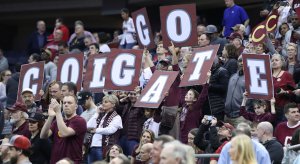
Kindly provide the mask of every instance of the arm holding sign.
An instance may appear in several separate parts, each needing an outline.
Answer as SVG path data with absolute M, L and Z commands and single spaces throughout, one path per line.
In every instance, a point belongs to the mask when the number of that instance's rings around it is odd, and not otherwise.
M 142 69 L 145 69 L 149 67 L 151 67 L 151 71 L 153 66 L 154 68 L 154 64 L 151 58 L 151 56 L 148 50 L 146 49 L 148 48 L 144 48 L 144 53 L 143 51 L 144 59 L 144 68 Z
M 247 91 L 243 93 L 243 99 L 240 109 L 240 115 L 244 117 L 246 119 L 252 121 L 254 121 L 256 114 L 251 112 L 248 112 L 245 107 L 246 105 L 248 93 Z
M 171 42 L 171 46 L 168 47 L 170 52 L 171 52 L 172 56 L 172 65 L 174 65 L 178 64 L 178 58 L 176 49 L 172 41 Z

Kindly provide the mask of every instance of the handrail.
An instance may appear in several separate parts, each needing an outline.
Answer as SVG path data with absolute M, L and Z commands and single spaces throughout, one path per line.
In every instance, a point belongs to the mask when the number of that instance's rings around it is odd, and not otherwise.
M 287 148 L 288 150 L 299 149 L 300 149 L 300 144 L 296 144 L 298 145 L 288 146 Z
M 209 158 L 214 157 L 212 158 L 217 158 L 221 155 L 219 154 L 195 154 L 195 158 Z

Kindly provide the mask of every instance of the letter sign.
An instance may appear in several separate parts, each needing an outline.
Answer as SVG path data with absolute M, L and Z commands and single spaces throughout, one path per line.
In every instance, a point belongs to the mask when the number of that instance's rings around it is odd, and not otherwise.
M 57 81 L 61 81 L 63 83 L 68 82 L 72 82 L 76 84 L 78 90 L 82 89 L 81 88 L 82 80 L 83 62 L 83 54 L 68 54 L 64 55 L 60 55 L 58 63 L 57 74 Z
M 207 79 L 207 73 L 210 69 L 213 63 L 220 45 L 210 45 L 212 46 L 207 46 L 202 48 L 198 48 L 193 50 L 193 55 L 187 67 L 182 80 L 180 84 L 180 87 L 198 85 L 202 85 L 206 83 Z
M 143 91 L 142 92 L 134 106 L 137 107 L 156 108 L 158 108 L 163 100 L 165 96 L 165 93 L 168 91 L 175 80 L 179 72 L 177 71 L 155 71 L 150 80 Z
M 109 55 L 105 53 L 103 54 L 90 55 L 88 61 L 87 70 L 83 78 L 84 79 L 83 84 L 83 88 L 84 90 L 88 90 L 92 92 L 102 92 L 105 84 L 105 77 L 104 73 L 106 68 L 106 64 L 108 56 Z
M 142 8 L 142 9 L 136 11 L 131 14 L 134 22 L 135 27 L 137 34 L 138 37 L 137 37 L 140 48 L 142 49 L 145 47 L 149 48 L 147 49 L 152 49 L 156 46 L 153 39 L 153 33 L 152 35 L 151 25 L 148 16 L 146 8 Z
M 143 50 L 130 50 L 118 49 L 113 51 L 109 54 L 109 57 L 107 63 L 106 71 L 105 86 L 104 88 L 107 90 L 118 90 L 133 91 L 135 87 L 139 85 L 139 78 L 141 66 Z
M 270 63 L 270 56 L 268 55 L 245 54 L 244 55 L 243 53 L 242 59 L 243 57 L 243 65 L 244 69 L 245 81 L 246 90 L 247 90 L 249 94 L 249 98 L 270 100 L 273 96 L 273 86 L 271 70 Z
M 171 45 L 170 41 L 172 41 L 174 45 L 178 47 L 187 46 L 193 46 L 197 45 L 196 19 L 196 5 L 194 4 L 186 4 L 184 5 L 180 5 L 164 6 L 160 7 L 161 28 L 164 45 L 166 47 L 167 47 Z
M 37 62 L 39 63 L 29 64 L 25 64 L 21 66 L 21 70 L 20 75 L 18 89 L 18 95 L 17 100 L 20 101 L 22 100 L 21 94 L 23 90 L 27 88 L 31 88 L 36 101 L 40 100 L 41 96 L 38 94 L 39 92 L 42 88 L 44 76 L 44 62 Z

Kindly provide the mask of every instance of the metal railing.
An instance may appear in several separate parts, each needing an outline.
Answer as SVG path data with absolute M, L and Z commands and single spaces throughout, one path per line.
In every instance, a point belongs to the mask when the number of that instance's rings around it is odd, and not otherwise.
M 218 158 L 220 155 L 221 154 L 195 154 L 195 158 Z

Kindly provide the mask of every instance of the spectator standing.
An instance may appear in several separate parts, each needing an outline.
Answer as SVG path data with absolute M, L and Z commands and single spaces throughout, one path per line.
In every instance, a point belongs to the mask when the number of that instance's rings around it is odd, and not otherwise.
M 295 131 L 297 129 L 300 127 L 300 118 L 299 109 L 296 103 L 289 103 L 284 106 L 284 114 L 287 120 L 286 122 L 283 122 L 277 125 L 274 135 L 283 146 L 285 146 L 290 143 L 290 141 L 292 137 L 292 135 Z
M 144 145 L 148 143 L 153 143 L 154 141 L 154 137 L 155 139 L 154 133 L 150 130 L 144 130 L 141 135 L 139 144 L 135 146 L 135 147 L 132 152 L 132 157 L 131 162 L 134 163 L 140 163 L 141 161 L 141 150 L 143 146 Z
M 210 35 L 211 39 L 210 44 L 213 45 L 220 44 L 220 46 L 218 50 L 218 53 L 217 53 L 219 57 L 222 53 L 222 51 L 224 47 L 227 42 L 226 38 L 223 38 L 219 37 L 219 33 L 217 27 L 214 25 L 208 25 L 206 28 L 206 29 L 205 33 Z
M 68 27 L 64 25 L 63 19 L 61 18 L 57 18 L 55 21 L 55 27 L 53 33 L 48 37 L 48 41 L 52 41 L 55 36 L 55 32 L 57 29 L 61 30 L 63 35 L 62 36 L 62 41 L 67 42 L 69 38 L 70 34 Z
M 9 143 L 5 144 L 3 144 L 9 146 L 9 152 L 8 152 L 10 155 L 10 163 L 15 164 L 32 164 L 29 159 L 31 143 L 30 143 L 29 139 L 24 136 L 20 135 L 15 135 L 10 139 Z
M 9 67 L 7 58 L 4 56 L 4 53 L 2 49 L 0 49 L 0 72 L 1 72 L 8 69 Z
M 111 146 L 109 150 L 107 151 L 105 161 L 108 163 L 120 154 L 123 154 L 123 150 L 122 149 L 119 145 L 115 144 L 116 145 Z
M 47 38 L 48 34 L 46 31 L 46 25 L 44 21 L 43 20 L 39 20 L 36 25 L 37 29 L 38 30 L 34 32 L 30 35 L 27 47 L 27 54 L 28 56 L 33 53 L 37 53 L 39 54 L 41 53 L 41 49 L 45 46 L 47 42 Z
M 240 116 L 240 106 L 242 102 L 243 98 L 243 94 L 245 90 L 245 79 L 244 75 L 243 68 L 242 56 L 239 56 L 238 61 L 238 72 L 232 75 L 230 79 L 229 80 L 228 86 L 226 99 L 225 104 L 225 116 L 224 121 L 227 122 L 236 127 L 237 125 L 245 120 L 244 118 Z
M 228 37 L 233 31 L 232 27 L 233 27 L 237 24 L 244 24 L 245 27 L 247 27 L 249 23 L 249 19 L 247 14 L 245 10 L 242 7 L 235 4 L 234 0 L 225 0 L 225 4 L 227 8 L 225 9 L 222 22 L 223 28 L 223 32 L 222 32 L 224 37 Z
M 87 123 L 88 132 L 91 133 L 88 137 L 88 141 L 86 145 L 86 147 L 88 150 L 88 164 L 90 164 L 98 160 L 102 160 L 108 149 L 108 147 L 117 143 L 120 134 L 119 129 L 123 129 L 121 117 L 119 116 L 115 110 L 119 102 L 118 98 L 114 95 L 110 94 L 103 97 L 102 107 L 101 107 L 100 111 L 96 112 L 93 116 Z
M 206 28 L 207 27 L 203 24 L 199 24 L 198 26 L 197 24 L 197 32 L 198 38 L 200 36 L 207 31 Z
M 2 144 L 0 146 L 0 154 L 1 152 L 0 163 L 3 164 L 10 164 L 10 156 L 8 152 L 9 152 L 9 145 L 8 147 L 9 140 L 8 138 L 4 138 L 3 140 L 2 138 Z
M 72 50 L 77 49 L 83 52 L 86 47 L 84 43 L 84 39 L 86 36 L 90 36 L 92 40 L 92 42 L 96 42 L 96 41 L 93 35 L 89 31 L 85 31 L 83 22 L 79 20 L 75 21 L 75 33 L 74 33 L 70 36 L 68 44 L 69 44 L 69 50 L 72 51 Z
M 127 8 L 123 8 L 121 11 L 121 16 L 124 21 L 123 22 L 122 28 L 123 30 L 123 34 L 121 35 L 120 48 L 125 49 L 130 49 L 136 44 L 136 40 L 135 36 L 136 34 L 134 25 L 133 20 L 130 16 L 129 18 L 129 10 Z
M 250 145 L 253 146 L 254 152 L 255 153 L 254 157 L 256 157 L 257 164 L 271 164 L 270 157 L 268 152 L 263 145 L 252 139 Z M 232 140 L 225 145 L 224 146 L 220 154 L 219 161 L 218 159 L 218 164 L 231 164 L 235 163 L 232 161 L 236 160 L 236 158 L 232 159 L 229 157 L 231 156 L 229 152 L 230 148 L 231 150 Z M 242 135 L 246 134 L 249 138 L 251 135 L 251 127 L 246 123 L 240 123 L 236 128 L 236 135 Z M 236 151 L 240 153 L 242 151 Z M 231 154 L 234 155 L 234 153 Z
M 192 164 L 195 162 L 193 158 L 194 158 L 194 154 L 193 150 L 190 146 L 183 144 L 178 141 L 171 141 L 173 142 L 165 143 L 163 146 L 162 153 L 161 151 L 160 158 L 160 164 Z
M 84 118 L 86 121 L 87 122 L 91 119 L 94 114 L 96 113 L 97 107 L 94 102 L 93 99 L 92 93 L 88 91 L 83 91 L 79 92 L 77 96 L 78 100 L 78 104 L 82 106 L 85 110 L 84 111 L 80 116 Z
M 57 28 L 54 32 L 54 37 L 52 41 L 48 42 L 45 46 L 45 48 L 50 50 L 52 54 L 51 59 L 52 62 L 57 55 L 58 57 L 59 52 L 58 45 L 61 41 L 62 43 L 63 34 L 62 30 L 58 29 Z
M 10 70 L 5 70 L 1 72 L 0 75 L 0 101 L 5 109 L 6 105 L 6 102 L 7 98 L 6 93 L 6 87 L 8 79 L 12 76 L 12 74 Z
M 231 142 L 231 146 L 229 150 L 230 158 L 235 162 L 233 163 L 244 164 L 257 164 L 257 161 L 256 161 L 254 152 L 251 140 L 249 136 L 242 134 L 243 135 L 239 135 L 233 138 Z
M 77 93 L 77 87 L 75 83 L 71 82 L 66 82 L 62 84 L 61 90 L 62 96 L 60 101 L 63 101 L 63 99 L 65 96 L 69 96 L 70 95 L 76 97 Z M 76 110 L 76 114 L 80 116 L 82 114 L 83 110 L 82 106 L 80 105 L 82 104 L 78 104 Z M 81 101 L 80 103 L 82 103 Z
M 28 59 L 28 64 L 31 64 L 36 63 L 40 61 L 40 54 L 34 53 L 30 55 Z
M 271 161 L 274 164 L 281 164 L 281 163 L 283 156 L 283 148 L 282 146 L 273 135 L 273 127 L 271 123 L 266 121 L 264 122 L 262 122 L 257 125 L 257 136 L 259 140 L 265 147 L 269 153 Z
M 16 63 L 15 66 L 15 70 L 16 72 L 12 74 L 12 76 L 7 80 L 6 89 L 7 103 L 7 107 L 9 107 L 11 106 L 16 102 L 17 98 L 18 89 L 20 73 L 21 65 L 20 63 Z
M 26 88 L 22 91 L 21 95 L 22 99 L 22 101 L 27 107 L 27 109 L 28 113 L 37 112 L 42 113 L 42 111 L 37 105 L 34 100 L 34 97 L 32 89 L 28 88 Z
M 28 128 L 28 121 L 26 120 L 28 117 L 26 105 L 22 103 L 18 102 L 17 102 L 11 107 L 7 108 L 10 112 L 10 123 L 13 125 L 12 134 L 16 134 L 26 136 L 24 137 L 30 138 L 31 135 Z
M 151 151 L 151 163 L 154 164 L 159 164 L 160 162 L 160 157 L 163 147 L 164 144 L 169 142 L 174 141 L 174 138 L 170 136 L 166 135 L 161 135 L 156 138 L 155 139 L 153 145 L 153 149 Z
M 45 61 L 44 70 L 44 86 L 48 86 L 46 85 L 48 84 L 54 80 L 56 80 L 57 72 L 57 66 L 51 61 L 52 53 L 50 50 L 47 49 L 43 50 L 43 51 L 41 55 L 41 60 L 44 61 Z
M 292 102 L 291 101 L 290 97 L 293 96 L 293 91 L 292 93 L 291 87 L 295 87 L 295 84 L 293 80 L 292 76 L 288 71 L 284 71 L 283 69 L 285 65 L 285 61 L 284 57 L 279 54 L 274 54 L 272 57 L 271 62 L 272 72 L 274 91 L 274 96 L 276 100 L 276 112 L 278 117 L 277 121 L 280 122 L 284 120 L 283 116 L 283 109 L 284 105 L 290 102 Z
M 48 113 L 48 118 L 41 131 L 40 137 L 43 139 L 46 139 L 52 136 L 53 144 L 51 155 L 50 163 L 54 164 L 61 159 L 68 157 L 73 160 L 75 164 L 79 164 L 82 160 L 82 149 L 84 137 L 87 130 L 85 120 L 76 114 L 77 100 L 75 96 L 65 96 L 63 100 L 63 110 L 65 115 L 65 119 L 63 118 L 61 110 L 61 106 L 56 99 L 51 99 L 51 102 L 49 106 Z M 56 120 L 53 119 L 56 118 Z
M 99 51 L 102 53 L 111 52 L 111 50 L 107 43 L 108 42 L 108 38 L 105 32 L 101 32 L 98 34 L 99 38 Z
M 226 44 L 222 52 L 223 63 L 224 61 L 223 67 L 227 70 L 229 77 L 230 77 L 237 72 L 238 67 L 237 58 L 238 60 L 238 55 L 237 48 L 232 44 Z
M 29 124 L 29 130 L 31 133 L 30 141 L 32 145 L 30 151 L 31 149 L 31 153 L 29 157 L 29 158 L 32 163 L 33 164 L 48 164 L 50 160 L 51 151 L 51 147 L 50 143 L 48 139 L 41 139 L 40 136 L 40 132 L 43 126 L 45 121 L 45 117 L 43 114 L 39 113 L 31 113 L 29 116 L 28 120 Z

